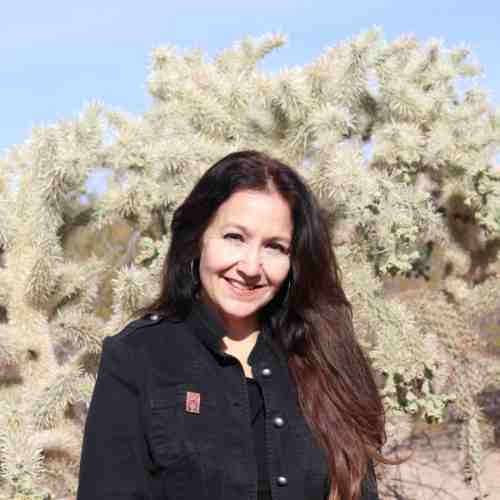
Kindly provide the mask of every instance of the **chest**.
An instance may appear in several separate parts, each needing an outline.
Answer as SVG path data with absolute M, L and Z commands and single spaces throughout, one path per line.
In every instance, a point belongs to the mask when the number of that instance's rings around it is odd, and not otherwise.
M 226 363 L 219 363 L 209 356 L 200 354 L 177 367 L 152 366 L 143 407 L 144 417 L 147 423 L 147 441 L 152 461 L 158 473 L 178 478 L 177 491 L 182 491 L 186 483 L 191 484 L 189 496 L 176 495 L 175 499 L 194 498 L 194 483 L 203 491 L 210 492 L 210 499 L 250 498 L 257 487 L 257 470 L 247 382 L 245 376 L 254 376 L 261 386 L 264 409 L 264 425 L 267 454 L 265 464 L 274 499 L 284 498 L 293 499 L 292 491 L 299 492 L 297 498 L 321 499 L 327 479 L 327 468 L 323 452 L 316 444 L 299 408 L 296 394 L 287 369 L 269 358 L 260 360 L 252 366 L 243 364 L 236 357 L 228 356 Z
M 235 342 L 230 339 L 226 337 L 221 343 L 221 350 L 227 355 L 231 356 L 237 360 L 241 366 L 245 376 L 251 378 L 253 378 L 252 368 L 248 361 L 250 354 L 254 348 L 256 342 L 255 338 L 251 339 L 247 342 Z

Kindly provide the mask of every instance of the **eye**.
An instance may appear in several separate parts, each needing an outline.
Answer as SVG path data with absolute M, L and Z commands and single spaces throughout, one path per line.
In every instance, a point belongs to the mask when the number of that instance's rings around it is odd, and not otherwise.
M 242 241 L 243 239 L 241 234 L 235 233 L 227 233 L 224 235 L 224 239 L 237 240 Z
M 282 245 L 278 243 L 271 243 L 268 245 L 270 249 L 278 251 L 284 254 L 288 254 L 288 250 Z

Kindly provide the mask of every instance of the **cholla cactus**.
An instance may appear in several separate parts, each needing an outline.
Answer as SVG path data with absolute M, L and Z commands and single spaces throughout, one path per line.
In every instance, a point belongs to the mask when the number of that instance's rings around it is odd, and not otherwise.
M 331 215 L 331 229 L 344 276 L 345 288 L 354 306 L 356 331 L 383 379 L 383 390 L 390 413 L 422 417 L 431 422 L 442 420 L 451 401 L 464 425 L 465 469 L 477 478 L 482 453 L 475 396 L 488 382 L 498 380 L 499 366 L 491 363 L 487 377 L 478 360 L 480 316 L 498 307 L 499 281 L 494 279 L 500 245 L 500 178 L 491 168 L 500 139 L 500 115 L 489 105 L 483 92 L 473 86 L 460 96 L 455 79 L 474 77 L 481 69 L 469 62 L 467 49 L 446 50 L 435 40 L 423 45 L 409 36 L 387 43 L 376 28 L 328 50 L 311 64 L 269 76 L 257 66 L 261 58 L 287 41 L 279 34 L 256 40 L 246 39 L 207 62 L 199 50 L 182 54 L 172 46 L 153 50 L 148 85 L 154 103 L 141 118 L 91 105 L 78 121 L 35 130 L 30 140 L 13 150 L 0 165 L 0 244 L 5 250 L 5 268 L 0 268 L 0 303 L 6 306 L 9 320 L 0 326 L 0 390 L 19 407 L 21 428 L 33 430 L 30 441 L 13 432 L 4 436 L 0 450 L 0 488 L 13 496 L 47 487 L 44 473 L 50 465 L 51 449 L 74 457 L 78 451 L 67 434 L 78 424 L 75 408 L 90 397 L 92 368 L 104 335 L 115 333 L 138 307 L 151 300 L 158 288 L 160 265 L 168 244 L 168 227 L 174 209 L 206 167 L 229 152 L 244 149 L 259 149 L 294 165 L 312 186 Z M 133 228 L 127 249 L 114 269 L 94 258 L 82 264 L 71 261 L 63 251 L 63 239 L 73 226 L 84 223 L 96 231 L 124 220 Z M 112 173 L 105 195 L 84 205 L 79 201 L 88 177 L 97 166 Z M 113 276 L 114 302 L 109 319 L 95 315 L 101 280 Z M 427 275 L 430 264 L 430 282 L 416 291 L 389 291 L 394 279 Z M 8 451 L 12 440 L 19 440 L 29 456 L 20 481 L 11 478 L 17 463 Z M 17 190 L 7 190 L 6 180 L 17 174 Z M 12 418 L 6 408 L 2 419 Z
M 57 434 L 57 427 L 65 425 L 66 415 L 72 404 L 89 399 L 94 379 L 84 371 L 84 359 L 91 353 L 99 353 L 102 338 L 96 339 L 103 328 L 93 312 L 103 265 L 94 259 L 80 266 L 65 261 L 60 237 L 78 218 L 78 199 L 89 170 L 101 161 L 100 109 L 91 105 L 78 121 L 35 130 L 30 140 L 15 149 L 5 164 L 19 175 L 15 191 L 6 194 L 9 227 L 3 243 L 5 254 L 5 268 L 0 270 L 3 304 L 7 307 L 8 321 L 0 325 L 2 402 L 9 402 L 9 406 L 2 406 L 2 444 L 0 451 L 2 490 L 10 497 L 27 495 L 34 498 L 43 490 L 44 460 L 52 452 L 68 453 L 78 461 L 79 447 L 56 449 L 42 444 L 51 442 L 50 430 Z

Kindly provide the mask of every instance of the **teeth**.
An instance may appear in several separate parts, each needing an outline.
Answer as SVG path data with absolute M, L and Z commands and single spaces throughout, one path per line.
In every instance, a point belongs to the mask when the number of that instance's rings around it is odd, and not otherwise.
M 246 290 L 254 290 L 259 287 L 257 286 L 247 286 L 243 285 L 240 283 L 232 280 L 228 280 L 232 285 L 238 288 Z

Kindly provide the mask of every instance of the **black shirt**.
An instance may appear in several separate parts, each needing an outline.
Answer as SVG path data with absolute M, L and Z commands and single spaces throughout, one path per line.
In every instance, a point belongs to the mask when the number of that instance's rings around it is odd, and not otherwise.
M 246 377 L 250 407 L 250 416 L 253 434 L 255 454 L 256 456 L 258 476 L 258 500 L 271 500 L 268 472 L 266 466 L 265 418 L 264 403 L 260 386 L 257 380 Z

